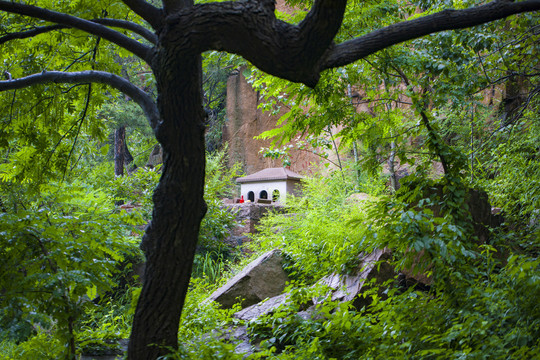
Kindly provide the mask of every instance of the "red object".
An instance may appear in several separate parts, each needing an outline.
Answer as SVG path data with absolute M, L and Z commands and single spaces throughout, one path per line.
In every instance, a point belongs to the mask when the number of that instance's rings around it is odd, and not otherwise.
M 245 197 L 241 196 L 241 200 L 240 198 L 239 203 L 244 203 L 244 198 Z

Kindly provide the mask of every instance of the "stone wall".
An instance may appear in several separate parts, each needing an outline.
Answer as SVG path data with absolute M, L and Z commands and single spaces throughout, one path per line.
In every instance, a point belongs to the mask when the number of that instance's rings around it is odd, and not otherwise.
M 249 239 L 248 235 L 256 233 L 256 227 L 264 216 L 270 212 L 285 212 L 284 207 L 278 204 L 240 203 L 242 204 L 226 204 L 226 205 L 230 211 L 236 214 L 237 226 L 231 231 L 231 235 L 226 242 L 230 245 L 235 246 L 239 246 L 250 240 Z

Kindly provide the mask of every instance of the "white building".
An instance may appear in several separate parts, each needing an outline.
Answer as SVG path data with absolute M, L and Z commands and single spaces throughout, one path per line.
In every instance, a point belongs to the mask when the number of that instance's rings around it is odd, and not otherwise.
M 268 168 L 250 175 L 236 179 L 237 182 L 241 184 L 241 195 L 245 201 L 257 202 L 260 199 L 265 199 L 284 202 L 288 194 L 300 195 L 300 181 L 304 177 L 300 175 L 282 167 L 278 168 Z

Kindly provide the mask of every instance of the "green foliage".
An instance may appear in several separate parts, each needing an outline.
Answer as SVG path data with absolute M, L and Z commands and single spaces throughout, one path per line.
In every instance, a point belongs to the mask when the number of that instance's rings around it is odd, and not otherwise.
M 540 317 L 534 300 L 540 290 L 539 278 L 536 274 L 540 262 L 536 259 L 511 257 L 507 265 L 499 272 L 477 273 L 472 284 L 458 286 L 452 293 L 436 294 L 427 294 L 409 289 L 404 292 L 391 286 L 386 293 L 387 299 L 377 296 L 376 288 L 366 292 L 373 300 L 369 307 L 358 311 L 346 303 L 336 303 L 329 300 L 319 301 L 308 314 L 301 316 L 297 313 L 318 296 L 313 289 L 294 289 L 290 301 L 271 314 L 260 317 L 249 324 L 251 335 L 264 339 L 261 345 L 265 350 L 248 358 L 305 359 L 457 359 L 463 358 L 486 359 L 509 359 L 536 358 L 539 354 L 538 326 Z
M 158 182 L 161 175 L 160 171 L 161 165 L 154 168 L 139 168 L 128 176 L 123 176 L 115 177 L 111 164 L 108 164 L 108 169 L 107 178 L 104 182 L 111 193 L 115 200 L 134 205 L 140 210 L 145 220 L 150 218 L 153 205 L 152 198 L 153 192 Z
M 540 139 L 540 117 L 536 114 L 529 113 L 527 117 L 512 127 L 503 129 L 496 134 L 498 141 L 489 150 L 486 157 L 478 161 L 484 161 L 482 165 L 486 172 L 479 180 L 489 190 L 493 197 L 494 204 L 503 208 L 506 215 L 516 222 L 526 224 L 534 220 L 535 211 L 540 208 L 540 166 L 538 146 Z
M 38 329 L 37 334 L 29 339 L 17 345 L 12 342 L 4 341 L 0 346 L 0 360 L 31 360 L 35 359 L 54 360 L 65 358 L 65 345 L 56 337 L 50 332 L 43 329 Z
M 192 273 L 192 277 L 196 278 L 199 277 L 204 277 L 210 283 L 216 283 L 223 274 L 225 269 L 224 258 L 223 253 L 207 252 L 201 253 L 197 253 L 195 256 Z
M 205 198 L 208 208 L 207 212 L 201 224 L 201 229 L 199 235 L 199 247 L 205 251 L 221 253 L 224 247 L 223 239 L 228 235 L 234 224 L 235 216 L 223 206 L 221 199 L 225 197 L 231 197 L 237 192 L 237 186 L 235 182 L 236 177 L 240 177 L 240 164 L 236 163 L 229 168 L 226 163 L 226 148 L 207 155 L 206 173 L 205 182 Z
M 54 323 L 61 340 L 68 344 L 73 338 L 73 326 L 82 312 L 86 302 L 111 289 L 116 265 L 124 256 L 138 251 L 134 240 L 127 236 L 132 224 L 136 223 L 137 218 L 128 214 L 115 212 L 110 200 L 103 192 L 94 190 L 85 184 L 75 182 L 71 184 L 50 184 L 40 186 L 40 197 L 20 202 L 21 208 L 0 214 L 1 229 L 0 240 L 3 261 L 1 267 L 2 307 L 5 315 L 16 315 L 17 322 L 30 325 Z M 13 335 L 23 336 L 30 334 L 11 331 Z
M 232 321 L 232 315 L 240 308 L 234 307 L 231 309 L 221 309 L 217 303 L 207 301 L 207 298 L 212 291 L 216 289 L 217 284 L 214 283 L 205 278 L 192 279 L 190 286 L 190 290 L 186 298 L 185 309 L 182 314 L 181 325 L 179 331 L 180 349 L 176 354 L 172 355 L 171 359 L 193 359 L 197 358 L 214 359 L 236 359 L 242 357 L 234 353 L 234 346 L 218 339 L 225 332 L 227 327 Z
M 221 149 L 222 145 L 222 133 L 223 127 L 226 121 L 226 101 L 227 81 L 232 69 L 237 68 L 245 61 L 235 55 L 222 52 L 212 51 L 203 54 L 203 103 L 207 116 L 206 124 L 207 128 L 205 135 L 206 148 L 209 153 Z
M 131 323 L 134 310 L 131 306 L 129 296 L 132 291 L 128 291 L 123 298 L 114 301 L 102 302 L 98 305 L 93 304 L 88 304 L 85 309 L 85 313 L 78 326 L 77 337 L 77 348 L 82 354 L 101 355 L 114 353 L 121 354 L 122 350 L 118 340 L 129 338 Z
M 306 179 L 303 189 L 303 197 L 294 199 L 287 202 L 288 214 L 284 215 L 275 214 L 265 217 L 261 223 L 260 234 L 256 235 L 254 243 L 259 244 L 265 249 L 281 248 L 294 264 L 290 270 L 294 276 L 310 282 L 334 271 L 344 272 L 356 264 L 358 254 L 367 245 L 363 243 L 364 233 L 362 228 L 352 229 L 349 223 L 352 219 L 363 218 L 366 214 L 362 206 L 346 197 L 359 189 L 378 196 L 382 189 L 381 184 L 376 182 L 357 185 L 353 171 L 346 171 L 346 182 L 338 170 L 327 177 L 317 177 Z

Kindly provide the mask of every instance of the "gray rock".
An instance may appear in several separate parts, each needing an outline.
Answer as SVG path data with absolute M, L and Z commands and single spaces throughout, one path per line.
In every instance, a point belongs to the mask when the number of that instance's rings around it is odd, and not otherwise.
M 249 321 L 257 318 L 262 315 L 266 314 L 272 311 L 281 305 L 287 303 L 288 294 L 283 294 L 267 299 L 266 300 L 243 309 L 233 315 L 237 319 Z
M 387 262 L 391 257 L 391 252 L 387 249 L 377 249 L 370 254 L 364 255 L 360 258 L 361 262 L 357 272 L 351 275 L 333 274 L 322 278 L 319 282 L 334 290 L 332 294 L 332 300 L 346 301 L 350 301 L 354 300 L 354 304 L 357 308 L 365 305 L 362 297 L 358 296 L 362 294 L 364 284 L 374 279 L 377 284 L 382 284 L 386 281 L 395 277 L 394 268 Z
M 331 298 L 335 301 L 349 301 L 354 300 L 353 304 L 358 307 L 366 305 L 366 300 L 359 296 L 362 292 L 363 285 L 372 279 L 376 279 L 376 284 L 381 284 L 395 276 L 394 268 L 386 261 L 392 256 L 390 251 L 386 249 L 382 250 L 377 249 L 372 253 L 361 257 L 361 263 L 356 274 L 350 275 L 334 274 L 324 277 L 317 283 L 327 285 L 331 290 Z M 248 321 L 258 318 L 260 316 L 271 312 L 283 304 L 286 304 L 289 294 L 285 293 L 266 300 L 243 309 L 233 315 L 237 319 Z M 316 298 L 312 302 L 317 303 Z M 385 289 L 380 289 L 381 293 Z
M 235 352 L 238 354 L 243 354 L 244 358 L 252 354 L 253 354 L 254 350 L 259 348 L 256 344 L 252 344 L 247 332 L 247 326 L 241 325 L 242 326 L 233 327 L 226 329 L 220 338 L 220 340 L 229 342 L 235 344 Z
M 127 352 L 128 345 L 129 341 L 129 339 L 122 339 L 118 342 L 122 353 L 120 354 L 114 353 L 101 355 L 83 354 L 80 356 L 80 360 L 117 360 L 124 359 Z
M 163 151 L 160 145 L 156 144 L 153 149 L 150 155 L 149 156 L 146 166 L 149 167 L 155 167 L 158 165 L 163 163 Z
M 246 307 L 260 302 L 265 299 L 279 294 L 284 290 L 286 283 L 289 279 L 282 266 L 282 258 L 281 251 L 276 249 L 268 252 L 264 254 L 252 262 L 223 286 L 214 292 L 209 299 L 218 302 L 223 308 L 230 308 L 242 298 L 242 307 Z

